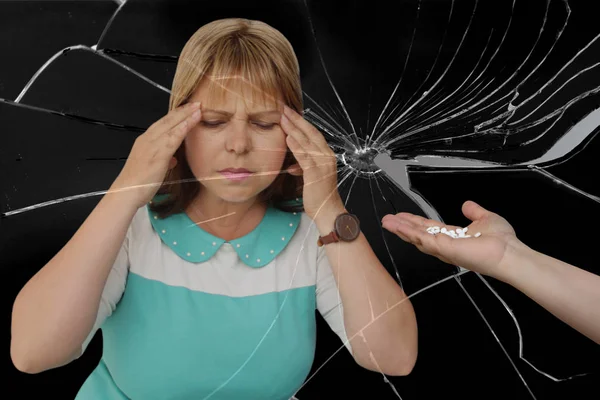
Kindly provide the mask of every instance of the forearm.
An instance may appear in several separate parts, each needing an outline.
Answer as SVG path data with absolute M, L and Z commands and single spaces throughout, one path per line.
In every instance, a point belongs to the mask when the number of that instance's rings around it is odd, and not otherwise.
M 533 250 L 524 245 L 516 248 L 508 254 L 500 269 L 504 272 L 498 278 L 518 289 L 558 318 L 600 345 L 600 276 L 594 274 Z
M 34 373 L 64 365 L 77 355 L 81 344 L 89 333 L 94 323 L 103 289 L 136 208 L 128 205 L 126 193 L 106 194 L 75 234 L 67 243 L 43 268 L 38 271 L 20 291 L 13 305 L 11 331 L 11 357 L 16 367 L 23 371 Z
M 404 292 L 382 265 L 372 250 L 366 238 L 361 232 L 358 238 L 351 242 L 339 242 L 326 245 L 326 253 L 336 280 L 344 310 L 344 320 L 346 331 L 352 347 L 354 357 L 359 364 L 368 369 L 392 375 L 406 375 L 411 371 L 416 361 L 417 353 L 417 330 L 415 314 L 411 303 Z M 322 216 L 315 221 L 321 235 L 327 235 L 334 225 L 335 217 L 344 210 L 339 210 Z

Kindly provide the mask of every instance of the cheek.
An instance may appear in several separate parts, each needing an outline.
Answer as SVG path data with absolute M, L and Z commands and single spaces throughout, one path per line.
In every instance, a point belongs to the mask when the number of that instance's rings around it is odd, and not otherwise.
M 216 153 L 213 145 L 210 140 L 202 139 L 200 132 L 192 135 L 188 135 L 185 139 L 186 153 L 187 160 L 191 170 L 194 172 L 201 172 L 209 168 Z
M 263 140 L 257 144 L 257 149 L 264 149 L 267 151 L 257 151 L 257 156 L 265 161 L 265 165 L 267 164 L 272 167 L 279 166 L 283 163 L 288 150 L 284 134 L 283 134 Z

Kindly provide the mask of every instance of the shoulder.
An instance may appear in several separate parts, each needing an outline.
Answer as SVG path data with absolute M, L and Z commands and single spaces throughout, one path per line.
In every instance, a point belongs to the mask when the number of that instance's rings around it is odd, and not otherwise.
M 314 258 L 316 260 L 318 248 L 317 243 L 319 236 L 318 230 L 313 220 L 304 212 L 299 212 L 298 226 L 291 240 L 288 245 L 289 248 L 293 249 L 296 255 L 303 254 L 309 258 Z
M 150 217 L 148 206 L 144 204 L 144 206 L 139 208 L 134 215 L 130 224 L 130 228 L 135 231 L 139 231 L 142 229 L 151 228 Z
M 151 216 L 147 205 L 145 205 L 137 209 L 132 219 L 128 228 L 127 234 L 127 238 L 130 242 L 130 246 L 135 243 L 139 243 L 147 241 L 153 236 L 154 232 L 154 228 L 153 228 L 150 220 Z

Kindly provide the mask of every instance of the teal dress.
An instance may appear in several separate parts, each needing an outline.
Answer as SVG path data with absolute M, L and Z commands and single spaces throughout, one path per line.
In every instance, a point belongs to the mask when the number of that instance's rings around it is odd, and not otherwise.
M 234 399 L 287 400 L 293 397 L 307 377 L 313 363 L 316 339 L 315 309 L 319 311 L 351 353 L 343 322 L 343 310 L 336 284 L 324 248 L 317 247 L 318 230 L 305 213 L 290 213 L 269 207 L 261 223 L 251 232 L 238 239 L 226 241 L 207 233 L 183 212 L 160 220 L 147 206 L 139 209 L 132 221 L 104 289 L 95 325 L 83 345 L 84 351 L 97 329 L 102 329 L 103 349 L 101 360 L 78 392 L 76 400 L 132 399 L 136 400 L 199 399 L 230 400 Z

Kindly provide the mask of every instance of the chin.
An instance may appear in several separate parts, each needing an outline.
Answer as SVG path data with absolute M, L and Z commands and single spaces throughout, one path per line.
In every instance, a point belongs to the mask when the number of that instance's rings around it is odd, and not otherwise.
M 231 203 L 242 203 L 250 201 L 256 198 L 256 196 L 259 194 L 254 191 L 246 190 L 220 190 L 215 193 L 218 197 L 224 201 Z
M 226 202 L 231 203 L 244 203 L 249 201 L 253 199 L 253 197 L 249 197 L 245 196 L 246 197 L 236 196 L 220 196 L 221 199 Z

